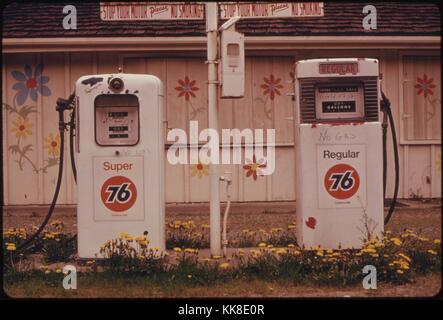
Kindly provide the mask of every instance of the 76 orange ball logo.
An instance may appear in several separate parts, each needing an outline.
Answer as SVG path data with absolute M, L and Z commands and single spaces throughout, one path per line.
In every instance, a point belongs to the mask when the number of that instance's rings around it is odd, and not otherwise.
M 332 197 L 342 200 L 347 199 L 353 196 L 357 191 L 359 187 L 360 183 L 360 178 L 358 172 L 350 165 L 341 163 L 333 166 L 327 172 L 324 179 L 324 184 L 327 191 Z

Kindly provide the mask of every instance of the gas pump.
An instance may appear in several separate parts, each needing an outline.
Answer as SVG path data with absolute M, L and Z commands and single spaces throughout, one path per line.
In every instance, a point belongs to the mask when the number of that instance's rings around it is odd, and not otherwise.
M 82 76 L 76 83 L 76 152 L 78 169 L 78 204 L 77 209 L 78 231 L 78 258 L 94 258 L 101 246 L 108 240 L 117 238 L 123 231 L 135 236 L 147 235 L 152 246 L 165 250 L 164 184 L 163 101 L 163 89 L 161 81 L 156 77 L 150 75 L 120 74 L 114 75 L 110 74 Z
M 379 118 L 380 102 L 379 67 L 377 59 L 311 59 L 296 62 L 295 79 L 296 105 L 295 110 L 296 191 L 297 237 L 300 246 L 330 248 L 359 248 L 366 240 L 381 236 L 384 229 L 383 195 L 383 167 L 382 124 Z

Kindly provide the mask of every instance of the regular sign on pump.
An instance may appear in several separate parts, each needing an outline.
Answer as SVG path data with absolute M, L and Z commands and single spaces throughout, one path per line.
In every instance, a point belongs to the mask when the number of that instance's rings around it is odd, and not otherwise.
M 378 118 L 379 106 L 379 93 L 378 61 L 373 59 L 342 59 L 318 59 L 298 61 L 296 65 L 295 88 L 297 98 L 296 103 L 295 155 L 296 159 L 297 237 L 300 245 L 307 247 L 339 248 L 350 247 L 359 248 L 365 240 L 382 234 L 383 228 L 382 146 L 381 124 Z

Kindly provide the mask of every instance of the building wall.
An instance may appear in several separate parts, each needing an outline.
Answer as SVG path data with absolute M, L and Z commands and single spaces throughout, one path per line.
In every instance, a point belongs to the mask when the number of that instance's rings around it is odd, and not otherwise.
M 256 178 L 246 176 L 246 171 L 242 165 L 221 165 L 220 174 L 229 171 L 233 173 L 232 201 L 268 201 L 295 200 L 293 131 L 292 116 L 293 100 L 288 94 L 293 92 L 291 73 L 294 61 L 299 59 L 325 57 L 375 57 L 380 59 L 381 72 L 383 76 L 383 89 L 390 98 L 397 127 L 398 142 L 400 146 L 400 197 L 441 197 L 441 98 L 440 57 L 438 51 L 360 50 L 325 50 L 321 51 L 303 50 L 289 54 L 252 52 L 246 59 L 246 91 L 244 99 L 219 100 L 219 128 L 276 128 L 276 166 L 274 175 Z M 190 120 L 199 120 L 199 131 L 207 127 L 206 86 L 207 68 L 202 55 L 162 56 L 138 52 L 126 53 L 111 52 L 95 53 L 66 53 L 4 54 L 3 59 L 3 148 L 5 205 L 50 204 L 57 176 L 57 150 L 58 124 L 55 102 L 58 97 L 67 97 L 73 88 L 76 79 L 85 74 L 114 73 L 121 64 L 125 73 L 150 73 L 158 76 L 165 84 L 166 111 L 169 128 L 181 128 L 188 131 Z M 166 164 L 166 202 L 197 202 L 209 200 L 209 178 L 204 171 L 199 175 L 193 165 L 173 165 Z M 67 156 L 65 163 L 65 174 L 59 200 L 59 204 L 72 204 L 76 202 L 76 189 Z M 394 177 L 391 163 L 389 161 L 388 196 L 392 195 Z M 28 78 L 40 78 L 45 88 L 28 90 L 34 83 Z M 186 83 L 192 86 L 192 95 L 180 95 L 181 89 Z M 277 89 L 272 96 L 266 89 L 271 81 Z M 389 160 L 393 161 L 392 142 L 388 140 Z M 222 201 L 225 196 L 221 187 Z

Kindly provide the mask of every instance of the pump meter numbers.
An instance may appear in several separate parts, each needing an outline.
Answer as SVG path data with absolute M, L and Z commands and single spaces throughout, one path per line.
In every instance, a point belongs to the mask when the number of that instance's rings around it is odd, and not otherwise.
M 360 178 L 358 173 L 351 165 L 340 163 L 342 164 L 337 164 L 331 167 L 326 173 L 324 181 L 325 187 L 328 193 L 333 197 L 340 200 L 347 199 L 353 196 L 357 191 L 359 187 L 360 183 Z
M 116 212 L 121 212 L 129 210 L 134 204 L 136 200 L 137 196 L 137 190 L 135 185 L 129 178 L 122 176 L 113 176 L 106 180 L 103 184 L 101 190 L 101 199 L 104 205 L 109 209 Z

